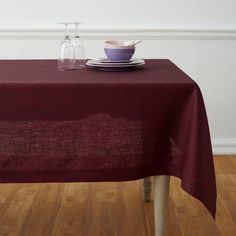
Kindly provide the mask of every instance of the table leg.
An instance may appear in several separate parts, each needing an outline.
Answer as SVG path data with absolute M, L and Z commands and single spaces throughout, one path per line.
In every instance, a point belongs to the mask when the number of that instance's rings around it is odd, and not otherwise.
M 168 206 L 169 190 L 170 176 L 160 175 L 162 176 L 154 176 L 153 181 L 154 201 L 154 218 L 155 232 L 155 236 L 165 236 L 166 234 L 167 217 L 168 211 Z
M 144 201 L 147 202 L 151 201 L 151 197 L 152 185 L 152 177 L 147 177 L 143 179 L 143 185 L 144 197 Z

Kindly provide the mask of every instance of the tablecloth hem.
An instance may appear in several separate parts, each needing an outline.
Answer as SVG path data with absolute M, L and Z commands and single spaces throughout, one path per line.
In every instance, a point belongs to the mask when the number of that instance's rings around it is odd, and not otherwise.
M 209 194 L 206 193 L 206 184 L 198 181 L 190 177 L 188 179 L 182 178 L 181 171 L 177 166 L 171 166 L 164 169 L 163 168 L 159 170 L 155 169 L 150 170 L 149 168 L 147 169 L 134 168 L 125 170 L 86 170 L 65 171 L 61 171 L 45 172 L 46 171 L 30 172 L 28 173 L 25 171 L 21 173 L 0 173 L 0 183 L 39 183 L 54 182 L 58 183 L 69 182 L 119 182 L 136 180 L 151 176 L 166 175 L 178 177 L 181 181 L 181 187 L 188 193 L 202 202 L 209 211 L 215 220 L 216 209 L 215 204 L 210 201 L 210 196 L 206 198 L 206 194 L 208 195 L 213 192 L 209 190 Z M 205 194 L 204 199 L 196 190 L 190 187 L 197 185 Z

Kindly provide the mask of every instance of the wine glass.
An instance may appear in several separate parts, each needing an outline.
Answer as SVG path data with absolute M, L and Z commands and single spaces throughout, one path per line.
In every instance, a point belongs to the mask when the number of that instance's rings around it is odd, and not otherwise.
M 68 28 L 69 23 L 58 23 L 65 25 L 65 34 L 64 39 L 61 43 L 60 48 L 60 54 L 58 62 L 58 69 L 61 70 L 71 70 L 75 69 L 75 53 L 74 46 L 70 38 Z
M 78 30 L 79 25 L 83 23 L 81 22 L 75 22 L 73 23 L 75 27 L 74 30 L 74 36 L 72 40 L 72 42 L 74 49 L 74 50 L 75 68 L 78 69 L 83 68 L 85 67 L 86 59 L 84 46 L 82 41 L 79 35 Z

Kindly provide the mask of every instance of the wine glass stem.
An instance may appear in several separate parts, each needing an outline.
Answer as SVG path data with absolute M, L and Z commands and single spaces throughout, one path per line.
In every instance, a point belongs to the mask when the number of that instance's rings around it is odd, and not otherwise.
M 68 35 L 68 24 L 66 22 L 65 27 L 65 39 L 67 39 Z
M 79 37 L 78 30 L 79 23 L 75 23 L 75 39 L 77 37 L 78 38 Z

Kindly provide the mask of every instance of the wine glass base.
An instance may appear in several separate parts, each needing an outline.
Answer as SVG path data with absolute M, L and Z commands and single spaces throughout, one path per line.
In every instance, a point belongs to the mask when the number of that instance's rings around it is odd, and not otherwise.
M 76 64 L 75 69 L 81 69 L 87 67 L 84 65 L 77 65 Z
M 61 71 L 70 71 L 68 70 L 72 71 L 70 70 L 76 70 L 76 68 L 57 68 Z

